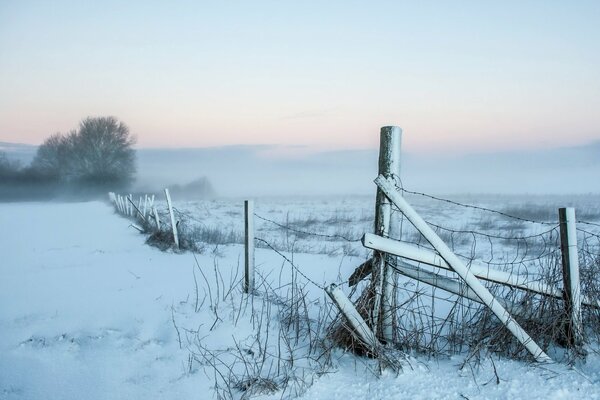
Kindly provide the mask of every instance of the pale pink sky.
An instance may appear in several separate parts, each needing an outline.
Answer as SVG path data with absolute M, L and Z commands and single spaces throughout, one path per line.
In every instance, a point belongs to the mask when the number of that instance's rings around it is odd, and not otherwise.
M 463 152 L 576 145 L 600 139 L 600 7 L 598 2 L 527 4 L 509 1 L 494 5 L 471 2 L 450 6 L 443 2 L 418 6 L 410 2 L 371 2 L 361 5 L 345 2 L 286 4 L 270 2 L 215 4 L 132 2 L 101 2 L 95 5 L 67 1 L 50 4 L 24 1 L 0 3 L 0 141 L 38 144 L 51 133 L 69 131 L 85 116 L 114 115 L 126 122 L 138 137 L 140 147 L 198 147 L 243 144 L 306 145 L 322 149 L 377 147 L 379 126 L 394 124 L 404 128 L 404 147 L 413 152 Z

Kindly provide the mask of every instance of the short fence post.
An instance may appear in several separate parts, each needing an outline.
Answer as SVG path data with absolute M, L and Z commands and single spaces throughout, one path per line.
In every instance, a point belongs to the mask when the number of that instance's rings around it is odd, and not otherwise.
M 394 271 L 387 265 L 392 257 L 382 252 L 374 252 L 374 260 L 373 277 L 376 284 L 373 308 L 373 330 L 375 334 L 386 341 L 393 341 L 395 304 L 396 300 L 396 277 Z M 386 126 L 381 128 L 380 135 L 379 164 L 379 174 L 389 178 L 398 177 L 400 173 L 400 151 L 402 130 L 396 126 Z M 376 199 L 375 222 L 375 234 L 386 237 L 391 233 L 397 234 L 398 230 L 394 224 L 394 232 L 391 231 L 391 202 L 382 191 L 378 188 Z
M 252 293 L 254 290 L 254 263 L 255 259 L 254 252 L 254 239 L 255 235 L 254 226 L 254 202 L 251 200 L 244 200 L 245 224 L 245 266 L 244 289 L 244 293 Z
M 143 219 L 145 219 L 145 214 L 144 216 L 142 212 L 142 198 L 140 195 L 138 205 L 137 212 L 136 216 L 141 216 L 143 215 Z
M 582 299 L 580 286 L 576 223 L 575 209 L 571 207 L 559 208 L 559 218 L 562 260 L 565 309 L 568 320 L 565 327 L 565 333 L 567 344 L 573 346 L 581 345 L 583 332 L 581 310 L 581 305 Z
M 161 227 L 160 220 L 157 210 L 155 206 L 152 206 L 153 211 L 157 228 L 157 231 L 160 231 Z
M 147 214 L 148 200 L 148 195 L 146 195 L 145 194 L 144 199 L 143 211 L 142 211 L 144 219 L 145 219 Z
M 169 191 L 166 187 L 165 191 L 164 189 L 169 211 L 172 227 L 174 237 L 174 241 L 175 245 L 179 250 L 180 246 L 177 227 L 171 201 L 171 197 L 170 196 Z

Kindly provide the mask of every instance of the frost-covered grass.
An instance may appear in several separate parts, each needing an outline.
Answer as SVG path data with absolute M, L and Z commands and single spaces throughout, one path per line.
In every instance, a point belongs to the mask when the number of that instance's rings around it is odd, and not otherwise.
M 1 204 L 0 328 L 0 399 L 100 399 L 249 397 L 278 398 L 299 395 L 306 399 L 419 398 L 600 398 L 600 356 L 590 353 L 585 364 L 578 364 L 579 373 L 557 365 L 549 369 L 492 355 L 484 355 L 479 363 L 467 363 L 461 370 L 466 355 L 433 358 L 415 353 L 399 376 L 386 372 L 380 378 L 376 361 L 344 353 L 326 341 L 324 331 L 335 316 L 323 290 L 292 270 L 277 253 L 267 248 L 257 248 L 257 293 L 252 297 L 242 293 L 243 247 L 237 243 L 243 230 L 243 202 L 230 200 L 181 204 L 174 199 L 175 206 L 195 219 L 193 226 L 204 227 L 205 243 L 201 254 L 165 252 L 145 244 L 145 237 L 129 227 L 130 221 L 118 216 L 104 203 L 58 204 Z M 354 238 L 372 230 L 372 199 L 367 198 L 287 200 L 257 199 L 256 213 L 300 232 L 292 232 L 271 223 L 257 220 L 257 235 L 272 243 L 316 284 L 343 282 L 368 255 L 359 243 L 346 241 L 339 236 Z M 535 228 L 497 225 L 493 216 L 487 221 L 474 211 L 460 212 L 423 203 L 416 204 L 428 220 L 460 229 L 473 226 L 492 232 L 535 232 Z M 469 243 L 457 245 L 457 250 L 469 252 Z M 332 236 L 311 236 L 303 231 Z M 481 254 L 490 253 L 482 244 Z M 498 247 L 498 257 L 506 257 Z

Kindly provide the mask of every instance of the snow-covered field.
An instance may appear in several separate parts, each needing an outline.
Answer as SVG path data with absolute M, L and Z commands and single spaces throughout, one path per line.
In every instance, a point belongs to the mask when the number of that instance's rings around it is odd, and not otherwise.
M 501 358 L 485 359 L 479 367 L 459 369 L 463 356 L 436 359 L 419 356 L 397 376 L 388 372 L 378 377 L 374 361 L 333 350 L 327 363 L 311 359 L 310 338 L 304 337 L 324 329 L 320 325 L 292 335 L 281 314 L 289 312 L 283 300 L 304 299 L 301 308 L 312 322 L 325 321 L 331 308 L 322 290 L 292 271 L 279 254 L 265 247 L 256 250 L 259 287 L 257 296 L 243 295 L 240 283 L 243 266 L 243 247 L 237 243 L 243 224 L 241 202 L 227 201 L 178 204 L 174 204 L 204 226 L 207 237 L 220 238 L 215 232 L 231 232 L 229 244 L 208 243 L 201 254 L 162 252 L 145 244 L 145 237 L 129 227 L 130 221 L 115 214 L 112 207 L 102 202 L 76 203 L 22 203 L 0 205 L 0 399 L 199 399 L 230 395 L 240 397 L 251 393 L 238 391 L 243 384 L 228 388 L 222 384 L 237 382 L 219 374 L 243 376 L 270 376 L 276 386 L 271 394 L 267 389 L 258 398 L 279 398 L 296 393 L 307 399 L 409 398 L 414 399 L 504 399 L 600 399 L 600 357 L 593 352 L 573 371 L 560 366 L 542 367 Z M 338 239 L 342 236 L 353 239 L 372 229 L 372 198 L 350 198 L 338 201 L 306 199 L 288 203 L 276 199 L 257 201 L 257 214 L 297 229 L 339 237 L 303 239 L 299 233 L 285 235 L 280 228 L 267 221 L 258 222 L 257 235 L 270 242 L 318 285 L 345 280 L 367 256 L 359 243 Z M 477 222 L 482 230 L 490 221 L 467 217 L 433 207 L 423 210 L 424 215 L 441 223 L 459 220 L 459 227 Z M 289 292 L 293 280 L 303 289 L 304 297 Z

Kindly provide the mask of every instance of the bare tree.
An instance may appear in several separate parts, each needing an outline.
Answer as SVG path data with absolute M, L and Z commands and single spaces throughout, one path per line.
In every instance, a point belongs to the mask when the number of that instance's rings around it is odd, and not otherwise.
M 52 176 L 66 183 L 78 185 L 116 188 L 128 185 L 133 180 L 135 173 L 135 152 L 132 147 L 136 139 L 131 135 L 127 126 L 113 117 L 89 117 L 81 121 L 78 129 L 64 135 L 58 133 L 51 136 L 40 146 L 32 164 L 33 168 L 47 176 Z
M 77 133 L 73 131 L 66 136 L 59 133 L 56 133 L 47 138 L 38 149 L 31 166 L 37 171 L 47 176 L 51 176 L 60 179 L 66 179 L 69 171 L 69 154 L 71 150 L 69 147 L 69 138 Z
M 135 152 L 132 147 L 136 139 L 131 135 L 127 126 L 113 117 L 88 117 L 81 122 L 77 134 L 69 136 L 68 141 L 72 150 L 70 157 L 71 162 L 70 171 L 72 175 L 70 179 L 81 183 L 98 184 L 128 184 L 133 180 L 135 173 Z

